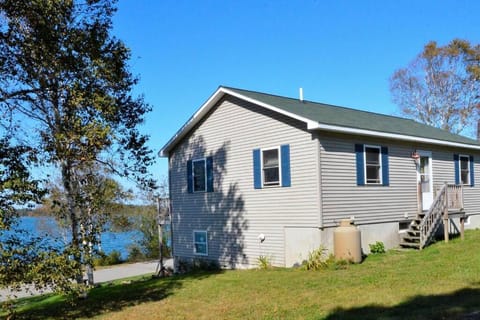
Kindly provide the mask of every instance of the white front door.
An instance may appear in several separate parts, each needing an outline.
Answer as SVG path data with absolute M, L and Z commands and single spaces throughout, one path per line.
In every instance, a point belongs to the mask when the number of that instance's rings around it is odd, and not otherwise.
M 433 202 L 433 190 L 432 167 L 432 156 L 431 152 L 423 151 L 419 151 L 420 158 L 419 160 L 419 164 L 417 172 L 418 180 L 420 186 L 422 205 L 422 210 L 428 210 Z

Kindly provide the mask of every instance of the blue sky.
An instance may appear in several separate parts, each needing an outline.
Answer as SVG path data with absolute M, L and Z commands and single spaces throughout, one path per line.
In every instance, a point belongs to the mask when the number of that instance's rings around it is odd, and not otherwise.
M 480 43 L 480 24 L 478 19 L 480 1 L 386 1 L 327 1 L 307 0 L 303 1 L 261 0 L 256 1 L 138 0 L 120 0 L 114 20 L 114 34 L 125 42 L 132 52 L 131 71 L 141 78 L 135 93 L 144 95 L 145 99 L 153 108 L 141 130 L 151 136 L 150 146 L 157 152 L 168 140 L 220 85 L 229 86 L 287 96 L 298 97 L 298 88 L 303 87 L 305 99 L 387 114 L 397 114 L 397 107 L 391 102 L 388 79 L 396 69 L 406 66 L 423 48 L 426 43 L 432 40 L 444 45 L 454 38 L 464 38 L 476 44 Z M 151 170 L 156 178 L 167 176 L 167 159 L 160 159 Z

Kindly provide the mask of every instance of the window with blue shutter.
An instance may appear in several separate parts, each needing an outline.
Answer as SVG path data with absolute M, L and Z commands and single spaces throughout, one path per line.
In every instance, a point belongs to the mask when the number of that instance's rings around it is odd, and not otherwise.
M 192 193 L 193 191 L 193 175 L 192 160 L 188 160 L 187 163 L 187 185 L 188 193 Z
M 289 187 L 291 186 L 290 165 L 290 148 L 288 144 L 287 145 L 283 145 L 280 147 L 281 151 L 281 173 L 282 171 L 281 177 L 282 187 Z
M 378 185 L 389 186 L 389 165 L 388 148 L 384 146 L 379 146 L 359 144 L 355 144 L 357 186 L 372 185 Z
M 213 162 L 213 156 L 212 158 L 211 156 L 206 158 L 206 191 L 209 192 L 213 192 L 214 190 L 214 181 Z
M 213 159 L 210 155 L 210 157 L 191 160 L 187 161 L 187 188 L 189 193 L 200 192 L 213 192 L 214 186 L 214 176 L 213 163 Z
M 361 186 L 365 185 L 365 179 L 364 158 L 364 145 L 362 144 L 355 144 L 356 162 L 357 183 L 358 186 Z
M 254 189 L 260 189 L 266 187 L 272 187 L 276 186 L 287 187 L 291 187 L 290 158 L 290 146 L 286 144 L 279 147 L 270 149 L 253 149 L 253 173 Z
M 388 148 L 386 147 L 381 147 L 381 160 L 382 184 L 384 186 L 389 186 L 389 167 Z
M 257 149 L 253 150 L 253 168 L 254 188 L 256 189 L 260 189 L 262 188 L 261 159 L 261 153 L 260 149 Z
M 470 184 L 473 188 L 475 186 L 474 169 L 474 157 L 472 156 L 470 156 Z
M 454 154 L 454 170 L 455 184 L 458 185 L 460 184 L 460 173 L 459 160 L 459 156 L 458 154 Z

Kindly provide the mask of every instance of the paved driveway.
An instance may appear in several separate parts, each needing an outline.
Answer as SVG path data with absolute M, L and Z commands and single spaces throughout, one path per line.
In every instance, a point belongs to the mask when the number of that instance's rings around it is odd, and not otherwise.
M 151 261 L 147 262 L 143 262 L 127 264 L 123 264 L 117 265 L 102 269 L 94 271 L 94 279 L 95 283 L 99 283 L 111 281 L 124 278 L 147 274 L 151 274 L 156 272 L 158 261 Z M 27 290 L 23 290 L 23 291 L 15 293 L 18 298 L 36 295 L 50 292 L 49 290 L 42 292 L 34 290 L 30 290 L 33 292 L 28 292 Z M 0 301 L 5 301 L 10 291 L 6 289 L 2 289 L 0 292 Z M 165 261 L 165 266 L 173 268 L 173 259 L 169 259 Z

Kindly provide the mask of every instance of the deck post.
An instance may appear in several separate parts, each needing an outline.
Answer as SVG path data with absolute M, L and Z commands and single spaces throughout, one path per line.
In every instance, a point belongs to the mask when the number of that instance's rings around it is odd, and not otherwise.
M 464 217 L 460 217 L 460 227 L 461 239 L 463 242 L 464 238 L 464 229 L 465 221 L 465 217 L 463 216 Z
M 449 242 L 449 224 L 448 205 L 448 186 L 446 182 L 445 185 L 443 189 L 444 191 L 444 207 L 443 218 L 444 234 L 444 238 L 445 242 Z

